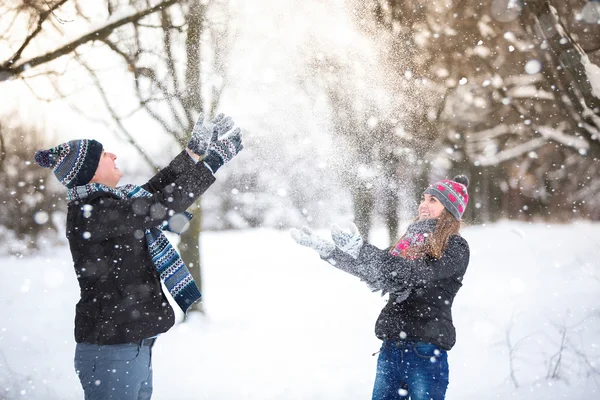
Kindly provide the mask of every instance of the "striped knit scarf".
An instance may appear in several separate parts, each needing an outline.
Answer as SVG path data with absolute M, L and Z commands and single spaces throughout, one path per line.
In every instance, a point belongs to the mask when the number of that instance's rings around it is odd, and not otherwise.
M 425 219 L 427 220 L 417 221 L 411 224 L 407 229 L 407 231 L 403 238 L 389 251 L 392 256 L 400 256 L 409 259 L 414 259 L 414 257 L 410 257 L 407 253 L 409 249 L 415 246 L 421 246 L 425 243 L 427 236 L 434 232 L 438 219 Z M 411 292 L 411 288 L 403 288 L 393 293 L 395 297 L 395 302 L 399 303 L 407 299 Z
M 159 274 L 162 281 L 175 301 L 185 313 L 193 303 L 201 299 L 201 294 L 190 273 L 180 256 L 162 231 L 167 230 L 177 233 L 166 222 L 159 226 L 150 228 L 145 231 L 148 251 L 154 265 Z M 152 195 L 140 186 L 130 184 L 114 188 L 96 183 L 90 183 L 85 185 L 75 187 L 68 190 L 67 197 L 69 201 L 76 200 L 82 200 L 94 192 L 101 191 L 109 192 L 121 198 L 148 197 Z M 192 218 L 191 214 L 183 212 L 188 221 Z

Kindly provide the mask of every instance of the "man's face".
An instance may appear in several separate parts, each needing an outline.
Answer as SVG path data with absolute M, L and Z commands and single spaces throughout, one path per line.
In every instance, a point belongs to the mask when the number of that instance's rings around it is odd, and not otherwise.
M 99 183 L 115 188 L 122 176 L 122 172 L 118 168 L 115 163 L 117 157 L 115 154 L 103 151 L 95 174 L 91 181 L 92 182 Z

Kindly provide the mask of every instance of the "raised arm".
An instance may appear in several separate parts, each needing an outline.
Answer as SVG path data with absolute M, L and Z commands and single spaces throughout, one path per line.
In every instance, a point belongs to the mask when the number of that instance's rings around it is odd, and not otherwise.
M 81 234 L 83 238 L 95 242 L 126 234 L 138 235 L 141 231 L 143 237 L 144 230 L 159 225 L 168 220 L 173 214 L 185 211 L 215 180 L 213 173 L 202 163 L 192 165 L 188 170 L 178 176 L 173 182 L 151 196 L 147 197 L 120 199 L 100 194 L 91 195 L 87 204 L 82 204 L 79 212 L 70 213 L 68 217 L 76 219 L 71 225 L 81 232 L 70 232 L 73 235 Z
M 160 191 L 168 185 L 174 182 L 180 174 L 195 167 L 195 162 L 185 149 L 175 157 L 168 166 L 161 170 L 146 183 L 141 187 L 153 194 Z

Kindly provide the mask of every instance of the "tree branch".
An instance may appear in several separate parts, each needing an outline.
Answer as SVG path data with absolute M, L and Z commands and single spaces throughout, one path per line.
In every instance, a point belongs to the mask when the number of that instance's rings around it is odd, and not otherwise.
M 22 62 L 18 65 L 11 67 L 8 65 L 11 61 L 4 64 L 0 69 L 0 81 L 5 80 L 11 77 L 17 76 L 22 73 L 28 68 L 32 68 L 58 58 L 71 52 L 81 45 L 91 41 L 100 40 L 107 37 L 116 29 L 122 26 L 139 20 L 150 14 L 170 6 L 181 0 L 166 0 L 153 7 L 127 17 L 123 18 L 85 35 L 51 52 Z M 41 29 L 41 24 L 38 24 L 38 30 Z M 63 3 L 69 0 L 61 0 Z
M 4 145 L 3 133 L 1 127 L 2 129 L 2 125 L 0 123 L 0 165 L 1 165 L 6 155 Z
M 180 140 L 180 137 L 174 129 L 169 126 L 168 122 L 157 113 L 149 107 L 150 98 L 145 99 L 141 92 L 139 84 L 141 76 L 147 78 L 156 85 L 164 97 L 163 101 L 168 101 L 170 110 L 174 108 L 167 90 L 156 78 L 153 70 L 145 67 L 137 67 L 135 61 L 127 54 L 119 49 L 118 46 L 111 42 L 110 40 L 104 39 L 103 41 L 109 48 L 122 57 L 131 69 L 134 75 L 135 90 L 139 101 L 140 106 L 144 108 L 152 118 L 154 118 L 163 128 L 167 132 L 173 136 L 176 140 Z
M 59 2 L 52 6 L 49 5 L 49 9 L 41 13 L 40 13 L 36 28 L 33 32 L 28 35 L 24 42 L 14 55 L 7 61 L 1 66 L 8 69 L 8 66 L 14 64 L 20 57 L 22 53 L 29 44 L 39 33 L 42 29 L 42 25 L 47 18 L 58 8 L 69 0 L 60 0 Z
M 576 41 L 575 42 L 561 22 L 554 7 L 550 5 L 549 0 L 538 0 L 527 3 L 534 15 L 534 19 L 541 33 L 547 41 L 554 56 L 562 66 L 572 74 L 574 78 L 573 83 L 581 93 L 584 101 L 591 110 L 600 109 L 600 100 L 593 95 L 591 84 L 588 79 L 585 69 L 584 64 L 589 59 L 586 54 Z
M 186 115 L 190 128 L 194 123 L 191 113 L 192 110 L 202 111 L 203 107 L 201 94 L 200 69 L 201 36 L 203 29 L 205 8 L 201 5 L 199 0 L 193 0 L 190 5 L 189 13 L 186 18 L 188 23 L 188 28 L 185 45 L 187 58 L 186 62 L 185 79 L 185 94 L 182 98 L 182 105 L 187 112 Z
M 152 160 L 144 151 L 135 140 L 128 130 L 123 125 L 121 119 L 113 108 L 97 75 L 86 63 L 77 56 L 76 57 L 77 59 L 82 66 L 87 70 L 100 94 L 103 101 L 113 120 L 116 124 L 122 134 L 126 137 L 128 142 L 135 148 L 148 164 L 156 170 L 158 170 L 159 166 L 155 164 Z
M 171 75 L 173 84 L 173 89 L 176 94 L 180 94 L 179 83 L 176 66 L 175 65 L 175 59 L 172 50 L 172 38 L 170 29 L 171 23 L 169 14 L 163 11 L 161 14 L 161 18 L 163 29 L 163 43 L 166 55 L 166 62 L 168 71 L 171 71 Z M 187 124 L 184 123 L 178 112 L 175 104 L 173 104 L 172 97 L 166 97 L 169 99 L 170 109 L 172 114 L 172 118 L 183 131 L 191 130 L 191 126 L 193 126 L 193 120 L 190 124 L 190 119 L 188 115 L 188 110 L 184 107 L 183 111 L 186 116 Z M 180 105 L 181 101 L 179 101 Z

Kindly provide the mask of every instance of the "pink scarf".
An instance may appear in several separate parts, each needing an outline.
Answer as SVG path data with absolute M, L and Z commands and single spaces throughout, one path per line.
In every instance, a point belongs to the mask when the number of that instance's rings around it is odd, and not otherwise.
M 408 249 L 417 246 L 423 245 L 426 239 L 434 230 L 438 220 L 436 219 L 428 219 L 420 221 L 416 221 L 409 226 L 405 235 L 391 250 L 390 253 L 393 256 L 401 256 L 410 259 L 414 258 L 407 255 Z
M 416 257 L 410 257 L 407 253 L 410 248 L 414 246 L 419 246 L 423 245 L 428 235 L 434 231 L 438 221 L 437 219 L 428 219 L 420 221 L 416 221 L 409 226 L 403 238 L 390 251 L 391 256 L 401 256 L 408 259 L 413 259 Z M 406 300 L 409 296 L 411 292 L 410 288 L 401 287 L 389 294 L 394 296 L 389 298 L 396 303 L 400 303 Z M 382 295 L 386 292 L 382 291 Z

